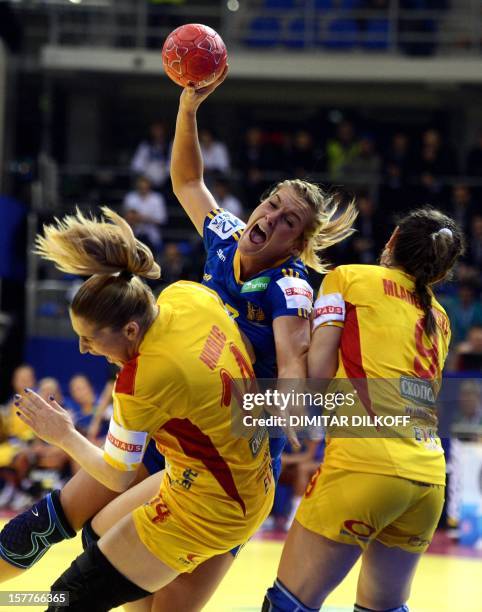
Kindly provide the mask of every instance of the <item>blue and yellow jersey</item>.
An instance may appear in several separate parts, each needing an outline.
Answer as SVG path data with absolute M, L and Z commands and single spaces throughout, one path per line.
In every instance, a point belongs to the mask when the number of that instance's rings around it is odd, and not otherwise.
M 293 257 L 287 258 L 271 268 L 265 270 L 243 282 L 240 278 L 240 254 L 236 246 L 246 225 L 239 218 L 222 209 L 215 209 L 208 214 L 204 223 L 203 238 L 207 256 L 203 280 L 203 284 L 215 290 L 221 298 L 244 334 L 249 338 L 255 352 L 256 358 L 254 368 L 257 378 L 276 378 L 276 358 L 273 328 L 273 320 L 281 316 L 295 316 L 308 318 L 312 307 L 313 292 L 308 280 L 308 272 L 302 261 Z

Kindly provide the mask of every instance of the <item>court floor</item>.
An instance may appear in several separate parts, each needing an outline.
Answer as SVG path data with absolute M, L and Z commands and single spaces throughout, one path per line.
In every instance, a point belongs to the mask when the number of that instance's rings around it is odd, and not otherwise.
M 482 612 L 482 558 L 463 557 L 446 554 L 427 554 L 422 560 L 414 585 L 412 596 L 409 602 L 411 612 Z M 205 612 L 259 612 L 266 587 L 270 585 L 275 575 L 282 545 L 279 541 L 256 540 L 249 543 L 241 553 L 210 603 L 205 608 Z M 69 565 L 74 556 L 81 551 L 80 537 L 74 540 L 65 542 L 53 548 L 30 572 L 2 584 L 0 590 L 8 591 L 47 590 L 52 581 Z M 356 582 L 357 566 L 345 581 L 331 596 L 323 609 L 329 612 L 352 612 Z M 42 610 L 42 607 L 17 606 L 13 607 L 0 607 L 1 612 L 9 610 Z

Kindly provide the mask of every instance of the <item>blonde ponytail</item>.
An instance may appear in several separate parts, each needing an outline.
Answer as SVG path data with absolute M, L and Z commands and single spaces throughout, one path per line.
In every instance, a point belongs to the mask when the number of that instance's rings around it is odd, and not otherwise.
M 54 262 L 57 268 L 68 273 L 91 276 L 82 285 L 74 297 L 71 306 L 72 312 L 101 328 L 108 327 L 119 330 L 130 321 L 136 320 L 142 328 L 147 328 L 152 320 L 156 300 L 151 290 L 139 277 L 157 279 L 160 275 L 160 269 L 148 247 L 136 239 L 130 227 L 124 219 L 105 206 L 101 208 L 104 219 L 98 220 L 93 217 L 86 217 L 78 208 L 74 215 L 65 216 L 62 220 L 56 219 L 54 224 L 44 226 L 44 236 L 37 235 L 34 252 L 47 260 Z
M 54 262 L 57 268 L 64 272 L 86 276 L 97 274 L 110 274 L 126 271 L 134 275 L 156 280 L 160 275 L 160 269 L 148 247 L 135 238 L 131 228 L 125 220 L 107 207 L 101 207 L 105 220 L 99 221 L 92 217 L 87 217 L 77 208 L 75 215 L 69 215 L 60 220 L 56 218 L 54 224 L 44 226 L 44 236 L 37 236 L 34 252 L 43 258 Z

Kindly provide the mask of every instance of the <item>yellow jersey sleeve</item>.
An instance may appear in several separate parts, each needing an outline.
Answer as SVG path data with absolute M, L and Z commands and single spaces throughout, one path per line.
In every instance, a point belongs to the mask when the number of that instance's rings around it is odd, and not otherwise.
M 188 393 L 181 374 L 168 358 L 161 359 L 153 359 L 146 356 L 139 356 L 127 363 L 118 375 L 113 395 L 114 411 L 104 449 L 104 459 L 115 468 L 123 470 L 135 470 L 141 462 L 149 439 L 164 426 L 171 417 L 171 409 L 174 405 L 178 410 L 186 400 Z

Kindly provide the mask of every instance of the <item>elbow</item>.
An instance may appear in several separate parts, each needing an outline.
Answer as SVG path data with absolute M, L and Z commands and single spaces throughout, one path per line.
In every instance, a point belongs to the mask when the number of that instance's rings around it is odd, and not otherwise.
M 181 199 L 185 190 L 189 188 L 193 184 L 197 182 L 191 179 L 180 176 L 173 176 L 171 173 L 171 179 L 172 189 L 175 196 L 179 199 Z
M 180 192 L 185 184 L 185 183 L 180 176 L 176 176 L 176 174 L 171 171 L 171 182 L 172 190 L 175 196 L 178 197 Z

